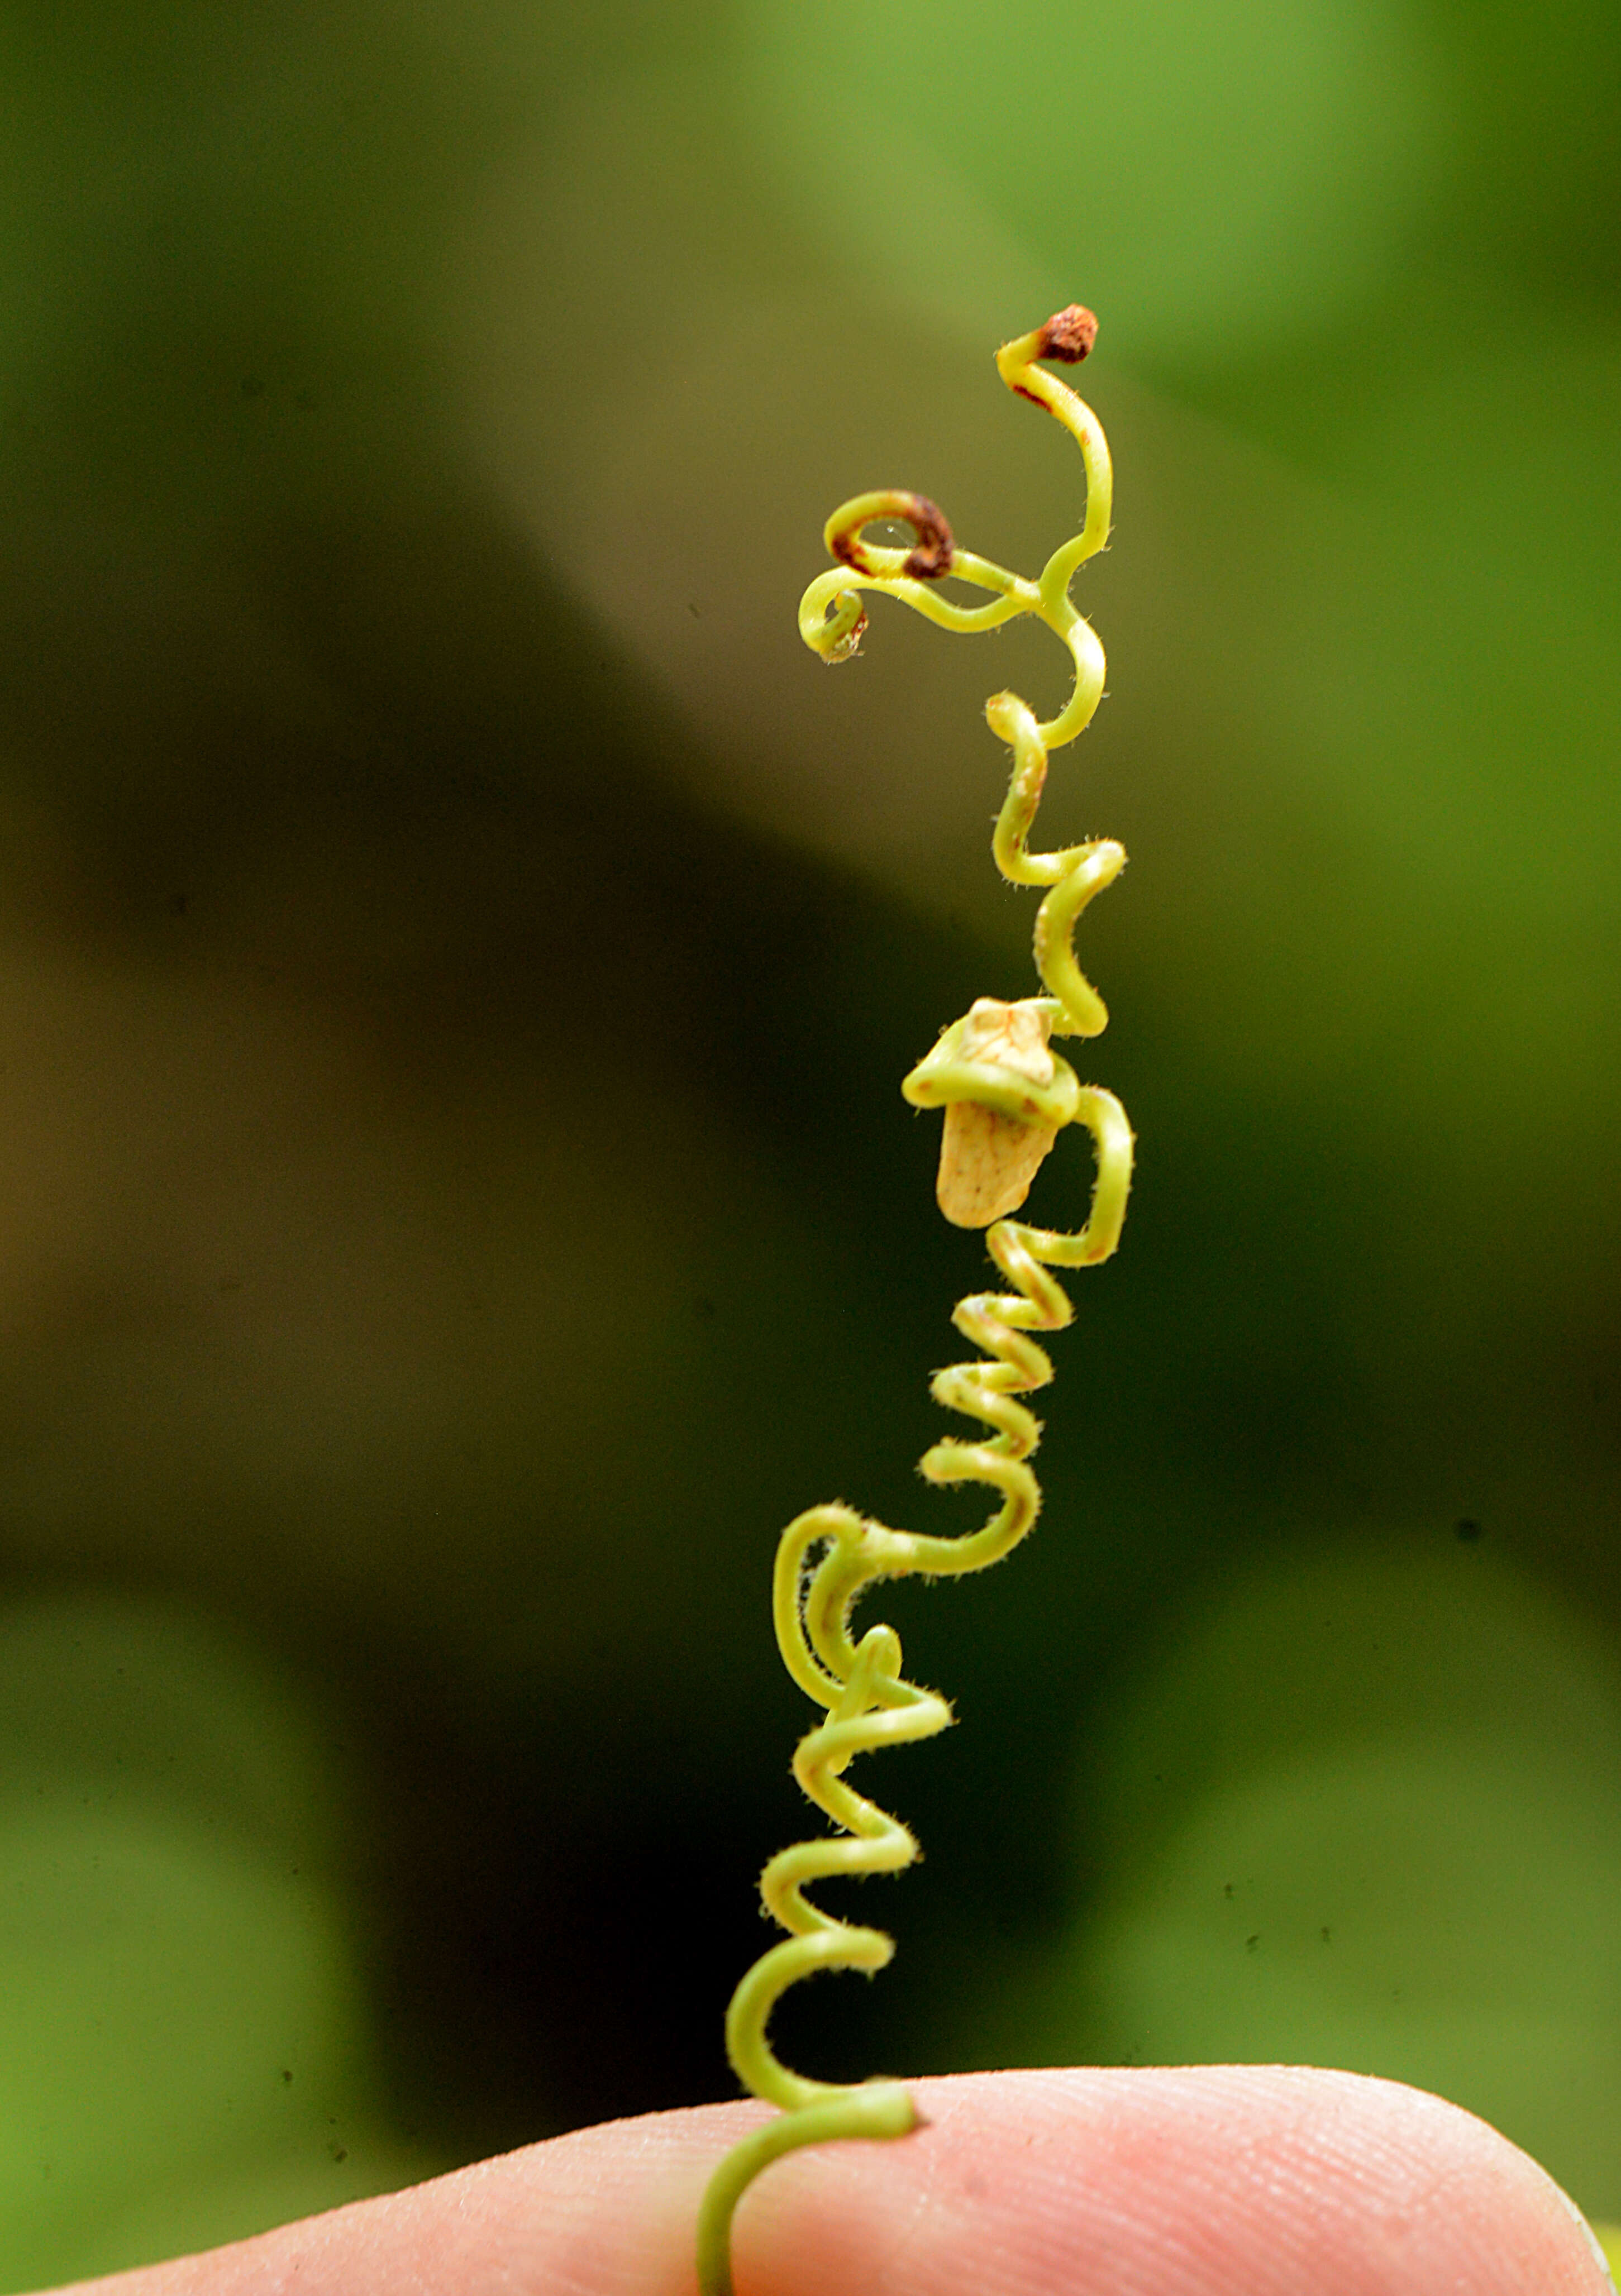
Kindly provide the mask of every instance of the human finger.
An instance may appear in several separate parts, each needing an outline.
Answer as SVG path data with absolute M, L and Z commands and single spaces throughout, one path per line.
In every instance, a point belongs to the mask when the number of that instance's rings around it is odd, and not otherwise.
M 1571 2202 L 1528 2158 L 1473 2116 L 1408 2087 L 1350 2074 L 1285 2068 L 1016 2071 L 917 2083 L 927 2128 L 893 2144 L 839 2144 L 798 2152 L 761 2177 L 737 2212 L 734 2254 L 738 2296 L 1600 2296 L 1612 2289 L 1599 2252 Z M 99 2296 L 500 2296 L 561 2289 L 572 2296 L 693 2296 L 692 2225 L 707 2171 L 761 2111 L 749 2104 L 669 2113 L 587 2129 L 382 2200 L 360 2203 L 219 2251 L 87 2284 Z

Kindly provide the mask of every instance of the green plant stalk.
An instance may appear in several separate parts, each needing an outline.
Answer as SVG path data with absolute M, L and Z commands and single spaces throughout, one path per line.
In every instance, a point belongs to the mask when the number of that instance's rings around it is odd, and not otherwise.
M 891 2079 L 842 2086 L 806 2079 L 779 2062 L 766 2038 L 769 2014 L 783 1991 L 819 1968 L 882 1969 L 895 1950 L 887 1934 L 828 1916 L 803 1893 L 828 1877 L 901 1871 L 920 1854 L 910 1832 L 843 1780 L 856 1754 L 934 1735 L 953 1719 L 946 1700 L 904 1679 L 899 1636 L 880 1623 L 852 1637 L 852 1607 L 873 1581 L 911 1575 L 959 1576 L 1000 1562 L 1032 1529 L 1041 1498 L 1030 1463 L 1041 1427 L 1018 1398 L 1052 1379 L 1051 1361 L 1032 1334 L 1064 1329 L 1074 1310 L 1051 1270 L 1096 1265 L 1116 1249 L 1131 1177 L 1133 1138 L 1122 1104 L 1050 1052 L 1050 1035 L 1095 1036 L 1107 1025 L 1107 1008 L 1074 960 L 1072 934 L 1084 907 L 1124 866 L 1123 848 L 1107 839 L 1043 855 L 1027 848 L 1051 752 L 1085 730 L 1103 693 L 1104 650 L 1068 594 L 1074 574 L 1107 543 L 1113 499 L 1109 450 L 1095 414 L 1038 361 L 1083 359 L 1096 337 L 1092 316 L 1074 305 L 996 354 L 1008 388 L 1052 414 L 1080 444 L 1088 487 L 1083 525 L 1031 582 L 955 545 L 943 515 L 926 497 L 894 489 L 868 493 L 841 505 L 825 529 L 835 566 L 809 586 L 798 616 L 804 642 L 829 664 L 850 659 L 867 625 L 862 590 L 895 597 L 954 634 L 976 634 L 1029 613 L 1048 624 L 1071 653 L 1075 684 L 1062 710 L 1043 724 L 1017 695 L 1000 693 L 986 704 L 988 724 L 1014 753 L 1011 783 L 992 837 L 996 865 L 1014 883 L 1047 888 L 1034 926 L 1035 965 L 1048 994 L 1008 1004 L 981 998 L 904 1080 L 907 1099 L 946 1112 L 939 1194 L 946 1216 L 960 1226 L 988 1226 L 987 1250 L 1011 1292 L 970 1295 L 955 1307 L 952 1323 L 983 1354 L 934 1375 L 933 1398 L 990 1430 L 984 1439 L 943 1439 L 918 1464 L 933 1484 L 986 1483 L 1000 1496 L 995 1512 L 979 1531 L 951 1538 L 895 1530 L 837 1503 L 807 1510 L 783 1532 L 776 1564 L 773 1620 L 786 1669 L 827 1716 L 796 1748 L 793 1771 L 804 1793 L 841 1831 L 788 1849 L 769 1861 L 760 1882 L 765 1907 L 789 1933 L 743 1977 L 727 2013 L 727 2051 L 741 2081 L 782 2112 L 738 2144 L 715 2170 L 699 2212 L 696 2259 L 702 2296 L 731 2296 L 730 2224 L 743 2192 L 765 2166 L 796 2147 L 839 2139 L 901 2137 L 922 2125 L 908 2088 Z M 1074 1234 L 1033 1227 L 999 1215 L 1020 1203 L 1057 1130 L 1077 1121 L 1092 1135 L 1096 1168 L 1088 1221 Z M 917 538 L 909 551 L 867 543 L 864 528 L 886 518 L 909 524 Z M 967 606 L 934 587 L 946 576 L 992 594 L 989 604 Z

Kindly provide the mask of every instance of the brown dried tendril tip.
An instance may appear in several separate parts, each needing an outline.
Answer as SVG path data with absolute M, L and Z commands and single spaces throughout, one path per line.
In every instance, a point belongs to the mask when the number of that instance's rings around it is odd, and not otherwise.
M 950 571 L 955 545 L 944 513 L 932 500 L 919 494 L 896 490 L 887 496 L 880 507 L 868 509 L 868 519 L 888 517 L 913 527 L 918 541 L 901 564 L 901 573 L 923 580 L 938 579 Z M 878 570 L 867 555 L 860 528 L 842 532 L 830 532 L 827 537 L 832 554 L 858 571 L 870 575 Z
M 1050 317 L 1040 332 L 1039 347 L 1034 356 L 1073 364 L 1085 360 L 1095 344 L 1098 324 L 1091 310 L 1074 303 Z

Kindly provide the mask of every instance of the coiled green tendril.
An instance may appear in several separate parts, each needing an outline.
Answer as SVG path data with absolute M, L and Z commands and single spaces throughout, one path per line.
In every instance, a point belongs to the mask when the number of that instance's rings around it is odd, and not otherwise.
M 886 593 L 955 633 L 974 633 L 1033 613 L 1058 635 L 1074 660 L 1074 690 L 1057 718 L 1041 724 L 1019 697 L 1004 692 L 987 703 L 988 723 L 1014 752 L 1011 783 L 993 834 L 993 857 L 1008 880 L 1048 888 L 1035 922 L 1035 964 L 1049 994 L 1008 1005 L 981 998 L 904 1080 L 909 1101 L 947 1111 L 939 1195 L 950 1219 L 988 1228 L 989 1255 L 1013 1290 L 961 1300 L 951 1320 L 983 1356 L 934 1374 L 930 1392 L 943 1406 L 984 1423 L 986 1438 L 937 1441 L 918 1464 L 931 1483 L 984 1482 L 1000 1496 L 996 1511 L 979 1531 L 950 1538 L 894 1530 L 836 1503 L 807 1510 L 783 1532 L 774 1577 L 775 1631 L 789 1674 L 827 1714 L 795 1751 L 795 1779 L 841 1832 L 787 1849 L 768 1863 L 760 1883 L 765 1907 L 789 1933 L 742 1979 L 727 2014 L 728 2054 L 746 2087 L 783 2109 L 722 2160 L 705 2194 L 698 2226 L 698 2276 L 704 2296 L 731 2296 L 730 2224 L 742 2193 L 766 2165 L 792 2149 L 832 2139 L 898 2137 L 921 2125 L 908 2089 L 892 2079 L 830 2086 L 791 2072 L 771 2052 L 765 2031 L 773 2005 L 786 1988 L 819 1968 L 881 1969 L 895 1949 L 887 1934 L 828 1916 L 803 1894 L 808 1885 L 831 1876 L 901 1871 L 919 1855 L 911 1833 L 844 1782 L 856 1754 L 935 1734 L 953 1719 L 947 1701 L 903 1679 L 899 1636 L 882 1623 L 852 1638 L 852 1609 L 871 1582 L 913 1574 L 959 1576 L 1000 1561 L 1033 1525 L 1041 1498 L 1030 1463 L 1041 1424 L 1017 1398 L 1051 1380 L 1050 1359 L 1031 1334 L 1062 1330 L 1074 1311 L 1050 1268 L 1087 1267 L 1110 1256 L 1119 1241 L 1131 1173 L 1132 1136 L 1121 1103 L 1050 1053 L 1049 1034 L 1095 1036 L 1107 1022 L 1104 1004 L 1077 967 L 1071 939 L 1081 911 L 1123 867 L 1124 849 L 1104 839 L 1045 856 L 1027 849 L 1051 751 L 1085 729 L 1103 693 L 1104 651 L 1067 594 L 1075 570 L 1106 545 L 1111 519 L 1111 465 L 1103 430 L 1089 407 L 1035 362 L 1084 358 L 1096 334 L 1092 315 L 1073 306 L 996 355 L 1008 388 L 1049 411 L 1080 443 L 1088 483 L 1084 523 L 1032 583 L 955 545 L 942 512 L 924 496 L 892 490 L 858 496 L 833 513 L 825 539 L 839 565 L 812 581 L 799 608 L 802 636 L 829 664 L 850 658 L 867 622 L 860 592 Z M 1097 1165 L 1088 1221 L 1075 1234 L 1035 1228 L 997 1215 L 1019 1204 L 1056 1131 L 1076 1121 L 1091 1132 Z M 918 538 L 910 551 L 868 544 L 865 526 L 887 518 L 909 523 Z M 992 594 L 989 604 L 965 606 L 932 586 L 947 576 Z

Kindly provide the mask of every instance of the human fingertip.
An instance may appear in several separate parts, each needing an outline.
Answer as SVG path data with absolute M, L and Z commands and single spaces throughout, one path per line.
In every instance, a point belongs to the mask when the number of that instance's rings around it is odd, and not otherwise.
M 1607 2284 L 1613 2291 L 1617 2285 L 1615 2275 L 1617 2266 L 1621 2260 L 1621 2226 L 1591 2220 L 1564 2190 L 1556 2185 L 1554 2188 L 1584 2234 L 1592 2256 L 1604 2273 Z

